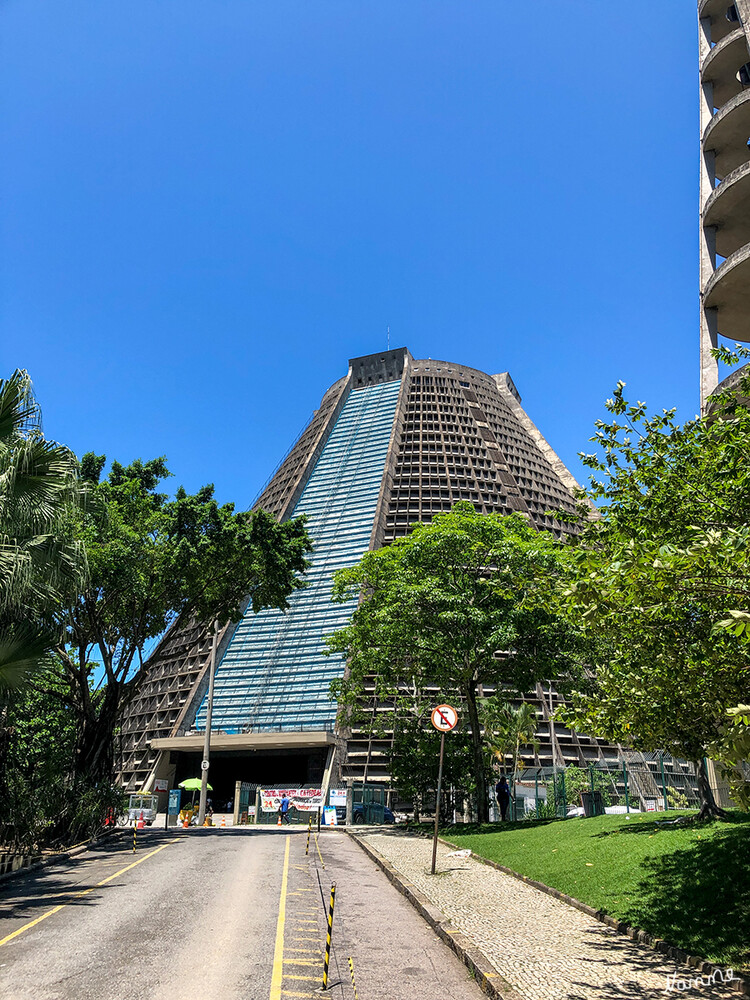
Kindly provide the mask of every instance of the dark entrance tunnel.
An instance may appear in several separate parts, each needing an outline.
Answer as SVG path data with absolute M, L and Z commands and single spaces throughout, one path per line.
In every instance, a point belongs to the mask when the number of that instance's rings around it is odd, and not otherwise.
M 290 787 L 319 786 L 323 779 L 327 753 L 326 749 L 317 748 L 309 750 L 227 751 L 211 751 L 209 781 L 214 790 L 210 793 L 216 812 L 228 801 L 234 798 L 236 781 L 243 781 L 263 786 L 286 785 Z M 176 766 L 175 786 L 185 779 L 199 777 L 202 753 L 179 751 L 171 751 L 171 763 Z

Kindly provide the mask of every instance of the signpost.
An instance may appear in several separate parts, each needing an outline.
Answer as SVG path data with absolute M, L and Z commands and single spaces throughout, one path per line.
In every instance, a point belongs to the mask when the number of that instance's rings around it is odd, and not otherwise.
M 432 711 L 431 718 L 433 727 L 441 733 L 439 764 L 436 800 L 433 845 L 431 869 L 431 874 L 435 874 L 438 833 L 443 765 L 444 759 L 445 733 L 454 730 L 458 720 L 458 714 L 455 708 L 446 704 L 441 704 Z

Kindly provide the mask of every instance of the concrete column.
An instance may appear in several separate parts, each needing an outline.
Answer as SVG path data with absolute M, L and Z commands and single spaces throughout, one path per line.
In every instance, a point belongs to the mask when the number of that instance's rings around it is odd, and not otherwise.
M 735 6 L 739 14 L 740 20 L 747 36 L 749 45 L 750 47 L 750 0 L 734 0 Z

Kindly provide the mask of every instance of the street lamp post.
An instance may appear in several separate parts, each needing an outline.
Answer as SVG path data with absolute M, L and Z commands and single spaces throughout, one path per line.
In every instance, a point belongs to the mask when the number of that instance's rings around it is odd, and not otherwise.
M 212 714 L 218 639 L 218 621 L 215 620 L 210 664 L 209 669 L 209 680 L 205 734 L 203 756 L 201 767 L 201 787 L 199 805 L 198 826 L 204 826 L 207 805 L 208 777 L 208 772 L 210 749 L 210 741 L 212 722 Z

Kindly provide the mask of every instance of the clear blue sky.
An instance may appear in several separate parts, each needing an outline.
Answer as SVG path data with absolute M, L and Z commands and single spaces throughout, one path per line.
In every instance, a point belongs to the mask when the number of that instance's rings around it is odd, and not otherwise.
M 6 0 L 1 4 L 0 155 L 0 375 L 25 366 L 34 380 L 49 437 L 123 461 L 166 454 L 178 482 L 191 489 L 212 480 L 221 499 L 248 505 L 334 380 L 346 373 L 347 358 L 383 349 L 389 324 L 392 345 L 492 372 L 510 370 L 530 415 L 579 479 L 584 475 L 577 459 L 617 378 L 628 382 L 631 396 L 693 416 L 698 407 L 697 189 L 698 147 L 697 26 L 694 0 L 661 0 L 645 8 L 623 0 L 377 0 Z

